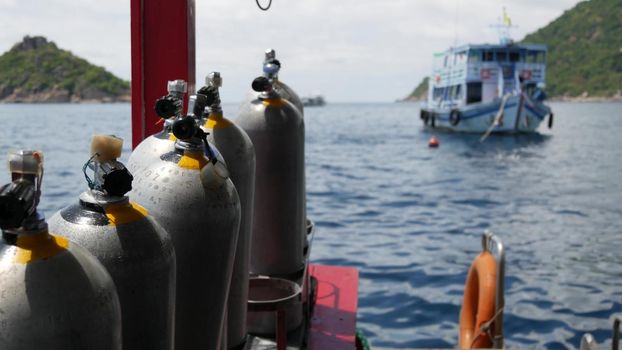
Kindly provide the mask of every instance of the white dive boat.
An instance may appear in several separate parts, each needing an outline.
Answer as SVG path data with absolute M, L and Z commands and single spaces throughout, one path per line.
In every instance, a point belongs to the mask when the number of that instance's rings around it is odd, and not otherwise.
M 318 106 L 324 106 L 326 103 L 324 97 L 320 94 L 311 94 L 313 95 L 305 96 L 301 99 L 302 101 L 303 106 L 307 106 L 311 107 Z
M 501 132 L 506 133 L 533 132 L 548 115 L 548 127 L 552 127 L 553 115 L 550 108 L 543 103 L 546 98 L 544 91 L 546 67 L 546 46 L 539 44 L 515 44 L 507 36 L 502 38 L 500 44 L 467 45 L 456 47 L 435 55 L 433 72 L 430 77 L 427 102 L 422 106 L 420 116 L 425 126 L 452 131 L 482 133 Z

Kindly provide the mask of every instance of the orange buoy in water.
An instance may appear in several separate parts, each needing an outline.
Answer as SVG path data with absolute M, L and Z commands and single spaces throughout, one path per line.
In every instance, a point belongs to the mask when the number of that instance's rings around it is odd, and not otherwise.
M 428 144 L 429 147 L 434 148 L 438 147 L 439 146 L 439 142 L 437 138 L 434 136 L 432 136 L 429 141 Z

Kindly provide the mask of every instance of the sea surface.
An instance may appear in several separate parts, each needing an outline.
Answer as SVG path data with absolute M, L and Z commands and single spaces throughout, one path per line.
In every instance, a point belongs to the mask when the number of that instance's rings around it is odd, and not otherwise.
M 360 271 L 358 325 L 374 346 L 402 348 L 457 346 L 459 313 L 466 274 L 471 261 L 481 249 L 480 235 L 487 229 L 501 237 L 506 247 L 506 285 L 505 334 L 508 347 L 560 349 L 577 348 L 585 331 L 593 334 L 599 344 L 610 344 L 612 316 L 622 314 L 622 104 L 594 103 L 552 103 L 556 121 L 551 131 L 543 124 L 536 135 L 492 136 L 480 144 L 478 135 L 438 133 L 439 149 L 427 148 L 427 140 L 434 134 L 422 128 L 417 103 L 394 104 L 330 104 L 322 108 L 305 109 L 308 214 L 318 225 L 311 255 L 315 263 L 355 266 Z M 130 105 L 0 105 L 0 180 L 7 182 L 6 153 L 10 148 L 36 148 L 45 152 L 46 164 L 41 207 L 48 216 L 74 200 L 87 187 L 80 169 L 88 158 L 90 138 L 94 133 L 115 134 L 126 139 L 124 160 L 130 149 Z M 238 105 L 225 105 L 225 113 L 234 120 Z

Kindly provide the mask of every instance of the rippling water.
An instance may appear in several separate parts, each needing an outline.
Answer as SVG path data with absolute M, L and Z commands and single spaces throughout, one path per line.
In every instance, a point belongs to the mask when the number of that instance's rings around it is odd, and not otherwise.
M 591 332 L 599 343 L 609 342 L 612 316 L 622 312 L 622 104 L 552 104 L 556 117 L 553 131 L 543 125 L 537 135 L 492 136 L 481 145 L 478 135 L 438 134 L 440 149 L 427 148 L 430 133 L 421 129 L 417 104 L 338 104 L 306 109 L 308 213 L 318 226 L 312 254 L 314 262 L 358 267 L 360 273 L 358 326 L 364 330 L 373 345 L 397 347 L 452 347 L 457 345 L 459 311 L 467 268 L 480 249 L 480 234 L 488 228 L 503 238 L 507 251 L 505 333 L 508 345 L 555 349 L 576 348 L 584 332 Z M 71 201 L 86 187 L 79 169 L 88 157 L 89 136 L 95 133 L 112 133 L 126 138 L 129 152 L 130 105 L 0 105 L 0 174 L 5 174 L 7 149 L 23 147 L 43 149 L 47 158 L 42 205 L 48 216 Z M 225 105 L 225 111 L 231 118 L 237 110 L 236 105 Z

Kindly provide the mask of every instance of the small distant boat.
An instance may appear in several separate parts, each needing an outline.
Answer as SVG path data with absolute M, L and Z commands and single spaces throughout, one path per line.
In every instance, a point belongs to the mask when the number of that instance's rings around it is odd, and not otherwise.
M 325 100 L 323 96 L 319 94 L 313 94 L 315 95 L 306 96 L 301 99 L 303 106 L 307 106 L 311 107 L 316 106 L 323 106 L 326 104 Z
M 429 80 L 428 100 L 421 108 L 420 116 L 425 126 L 452 131 L 490 134 L 500 132 L 506 133 L 533 132 L 548 115 L 550 129 L 552 125 L 553 115 L 550 108 L 544 104 L 545 98 L 546 46 L 539 44 L 515 44 L 506 33 L 511 24 L 504 12 L 506 30 L 499 44 L 467 45 L 451 48 L 444 52 L 435 55 L 433 72 Z

